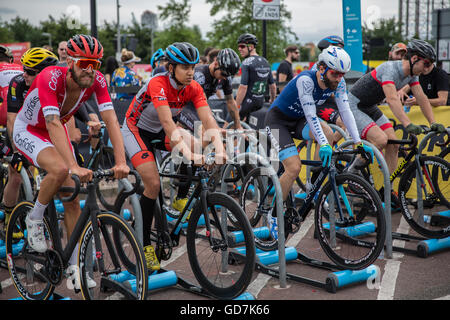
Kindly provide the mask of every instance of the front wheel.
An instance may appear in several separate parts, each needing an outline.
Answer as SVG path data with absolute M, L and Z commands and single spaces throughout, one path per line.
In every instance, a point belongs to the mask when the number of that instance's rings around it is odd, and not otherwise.
M 380 254 L 384 246 L 386 231 L 386 223 L 382 203 L 375 189 L 362 177 L 351 174 L 338 174 L 336 180 L 337 200 L 334 194 L 330 180 L 323 186 L 317 200 L 315 215 L 315 227 L 320 245 L 330 259 L 342 268 L 353 270 L 364 269 L 374 262 Z
M 187 251 L 191 267 L 196 278 L 202 288 L 215 297 L 222 299 L 232 299 L 242 294 L 250 283 L 255 263 L 255 246 L 250 225 L 241 208 L 230 196 L 222 193 L 209 193 L 206 199 L 208 212 L 203 212 L 200 200 L 190 218 L 187 231 Z M 210 229 L 197 226 L 200 219 L 209 219 Z
M 99 225 L 102 252 L 94 254 L 96 251 L 92 224 L 90 220 L 83 231 L 81 238 L 81 244 L 79 248 L 79 261 L 82 297 L 87 300 L 99 300 L 110 299 L 113 294 L 115 297 L 117 292 L 122 294 L 122 299 L 135 300 L 145 300 L 147 296 L 148 282 L 148 273 L 142 247 L 138 241 L 133 231 L 128 225 L 124 219 L 111 212 L 102 212 L 97 217 Z M 89 278 L 95 282 L 97 286 L 89 288 L 89 283 L 92 283 Z M 130 281 L 121 281 L 125 275 Z

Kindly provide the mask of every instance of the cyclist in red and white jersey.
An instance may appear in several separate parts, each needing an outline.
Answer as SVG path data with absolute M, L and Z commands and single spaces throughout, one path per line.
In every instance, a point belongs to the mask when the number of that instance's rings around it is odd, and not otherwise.
M 215 129 L 220 130 L 207 103 L 202 87 L 194 79 L 194 68 L 199 60 L 199 51 L 189 43 L 183 42 L 177 42 L 167 47 L 165 55 L 169 62 L 167 72 L 158 74 L 148 80 L 132 101 L 128 110 L 121 130 L 124 137 L 126 151 L 133 165 L 141 176 L 145 189 L 140 201 L 143 214 L 143 239 L 144 251 L 150 252 L 150 231 L 155 203 L 160 189 L 160 180 L 154 156 L 151 152 L 152 145 L 151 141 L 156 140 L 162 141 L 155 147 L 166 151 L 177 150 L 189 161 L 193 160 L 197 163 L 203 162 L 203 156 L 193 152 L 196 141 L 190 132 L 176 126 L 176 118 L 184 107 L 188 105 L 193 105 L 206 130 Z M 212 138 L 216 154 L 216 162 L 225 161 L 224 149 L 220 135 Z M 186 191 L 186 196 L 189 186 Z
M 7 122 L 7 112 L 6 108 L 7 104 L 7 97 L 8 89 L 11 79 L 17 75 L 22 74 L 23 70 L 21 65 L 13 63 L 14 58 L 10 49 L 0 44 L 0 126 L 6 126 Z
M 18 150 L 35 165 L 45 170 L 47 174 L 41 183 L 41 187 L 33 210 L 27 216 L 26 221 L 28 232 L 27 239 L 31 247 L 38 252 L 46 252 L 47 244 L 44 235 L 43 215 L 46 207 L 61 186 L 74 184 L 70 179 L 69 173 L 78 175 L 83 183 L 92 179 L 92 171 L 78 166 L 73 152 L 65 124 L 81 105 L 93 95 L 97 103 L 101 116 L 107 127 L 110 138 L 114 148 L 115 164 L 113 168 L 116 178 L 124 178 L 130 173 L 126 162 L 122 136 L 120 132 L 120 127 L 108 92 L 105 78 L 98 70 L 101 64 L 100 60 L 103 55 L 103 47 L 96 38 L 86 35 L 76 35 L 68 41 L 67 52 L 69 56 L 68 67 L 50 66 L 39 73 L 28 92 L 23 105 L 18 114 L 14 125 L 13 140 Z M 65 225 L 69 238 L 81 211 L 76 198 L 70 206 L 65 207 Z M 76 265 L 76 253 L 78 249 L 76 247 L 68 264 Z M 95 281 L 90 282 L 89 286 L 95 286 Z

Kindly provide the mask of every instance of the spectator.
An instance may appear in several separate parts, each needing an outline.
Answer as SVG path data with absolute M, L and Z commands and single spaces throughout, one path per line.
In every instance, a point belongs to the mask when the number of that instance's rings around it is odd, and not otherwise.
M 44 45 L 43 48 L 51 52 L 53 52 L 53 47 L 49 45 Z
M 118 67 L 119 69 L 119 65 L 115 57 L 113 56 L 109 56 L 106 60 L 105 67 L 105 71 L 104 75 L 108 85 L 109 87 L 111 84 L 111 82 L 112 76 L 114 72 Z
M 205 56 L 201 56 L 200 59 L 200 63 L 198 64 L 207 64 L 207 57 Z
M 389 60 L 402 60 L 407 51 L 406 46 L 404 43 L 398 43 L 394 44 L 389 52 Z
M 295 61 L 299 61 L 300 53 L 300 52 L 297 46 L 293 45 L 292 45 L 290 46 L 289 46 L 284 50 L 286 57 L 280 64 L 277 70 L 276 79 L 277 83 L 284 82 L 288 82 L 294 77 L 293 74 L 292 63 Z
M 58 50 L 59 62 L 57 65 L 58 66 L 62 66 L 66 67 L 68 66 L 67 61 L 67 41 L 61 41 L 58 46 Z
M 112 76 L 111 82 L 111 86 L 114 87 L 141 86 L 141 79 L 132 69 L 136 63 L 141 61 L 141 59 L 135 56 L 134 52 L 128 50 L 124 48 L 122 51 L 121 59 L 123 66 L 115 70 Z M 118 93 L 116 98 L 122 100 L 133 99 L 134 94 L 122 93 Z
M 220 50 L 215 48 L 211 50 L 210 50 L 207 56 L 207 63 L 210 64 L 214 63 L 217 57 Z

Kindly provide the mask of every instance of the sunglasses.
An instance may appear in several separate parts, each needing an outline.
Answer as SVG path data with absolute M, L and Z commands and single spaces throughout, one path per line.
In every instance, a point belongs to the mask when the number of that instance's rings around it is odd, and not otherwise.
M 26 73 L 30 76 L 34 76 L 38 74 L 40 72 L 37 70 L 31 69 L 24 67 L 23 66 L 23 71 Z
M 82 58 L 72 58 L 76 66 L 77 66 L 84 71 L 88 70 L 88 69 L 90 66 L 92 70 L 99 70 L 102 62 L 96 59 Z
M 345 73 L 334 70 L 329 70 L 330 74 L 335 77 L 338 78 L 342 77 L 346 74 Z
M 239 50 L 240 49 L 243 49 L 247 47 L 247 45 L 243 44 L 242 44 L 238 45 Z
M 431 66 L 432 62 L 429 60 L 425 58 L 419 57 L 418 58 L 419 60 L 423 60 L 424 61 L 424 65 L 427 69 L 428 68 Z

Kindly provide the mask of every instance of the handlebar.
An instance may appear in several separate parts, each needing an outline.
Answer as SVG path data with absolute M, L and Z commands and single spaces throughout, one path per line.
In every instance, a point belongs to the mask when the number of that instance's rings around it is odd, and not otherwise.
M 71 193 L 71 195 L 67 197 L 57 197 L 63 202 L 69 202 L 75 200 L 79 193 L 87 193 L 87 190 L 85 188 L 81 188 L 81 183 L 80 179 L 77 175 L 73 174 L 71 178 L 75 183 L 75 187 L 61 187 L 58 192 L 62 192 Z M 93 172 L 93 180 L 88 183 L 96 183 L 100 180 L 104 178 L 110 178 L 114 176 L 114 172 L 112 169 L 104 170 L 101 169 Z M 128 196 L 137 192 L 138 188 L 140 187 L 141 181 L 140 175 L 134 170 L 130 170 L 129 175 L 133 175 L 137 181 L 133 184 L 133 188 L 129 191 L 125 191 L 123 195 Z

